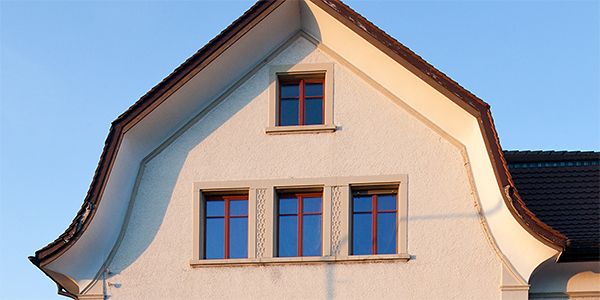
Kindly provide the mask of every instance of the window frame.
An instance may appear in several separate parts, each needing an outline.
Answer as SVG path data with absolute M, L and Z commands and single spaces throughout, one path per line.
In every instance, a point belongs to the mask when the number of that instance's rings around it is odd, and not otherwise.
M 323 73 L 323 77 L 316 77 L 306 76 L 302 77 L 278 76 L 278 88 L 277 111 L 277 126 L 281 127 L 284 126 L 301 126 L 320 125 L 324 125 L 325 119 L 325 105 L 326 101 L 325 92 L 325 79 Z M 281 110 L 283 99 L 291 99 L 298 98 L 298 125 L 281 125 L 282 121 L 282 110 Z M 321 124 L 306 124 L 306 99 L 317 99 L 321 98 Z M 287 85 L 288 84 L 298 84 L 299 92 L 297 97 L 282 97 L 281 92 L 282 86 Z M 322 94 L 319 96 L 306 96 L 305 89 L 306 84 L 314 84 L 316 83 L 320 83 L 322 87 Z
M 189 264 L 193 268 L 228 266 L 263 265 L 348 262 L 349 263 L 367 263 L 377 261 L 400 261 L 405 262 L 411 259 L 407 249 L 408 201 L 408 174 L 392 174 L 388 175 L 342 176 L 304 178 L 287 178 L 227 181 L 193 182 L 193 230 L 189 240 L 193 242 L 192 255 Z M 365 255 L 351 255 L 352 236 L 350 231 L 352 227 L 352 190 L 370 188 L 377 186 L 393 186 L 397 188 L 397 254 Z M 202 219 L 204 196 L 214 193 L 239 193 L 248 195 L 248 258 L 218 259 L 202 259 L 203 230 Z M 277 257 L 278 236 L 277 231 L 277 201 L 278 193 L 283 191 L 322 192 L 321 246 L 322 256 Z
M 398 253 L 398 235 L 400 226 L 398 217 L 399 209 L 399 205 L 398 188 L 391 187 L 387 187 L 382 189 L 366 189 L 356 188 L 351 190 L 351 195 L 350 212 L 353 219 L 356 214 L 371 214 L 371 254 L 354 254 L 354 240 L 350 246 L 350 255 L 385 255 L 391 253 L 378 253 L 378 218 L 381 213 L 394 213 L 395 219 L 395 239 L 396 241 L 394 249 L 394 253 Z M 356 212 L 354 209 L 354 200 L 355 196 L 363 196 L 367 195 L 371 197 L 371 209 L 367 212 Z M 394 195 L 395 199 L 395 210 L 379 210 L 378 205 L 378 197 L 382 195 Z M 355 228 L 352 220 L 349 233 L 353 241 L 354 238 Z
M 320 216 L 320 232 L 319 241 L 321 250 L 319 256 L 323 256 L 323 230 L 324 226 L 323 223 L 324 219 L 323 216 L 324 212 L 323 201 L 323 192 L 305 191 L 292 192 L 281 191 L 277 193 L 276 200 L 277 204 L 275 207 L 276 211 L 275 215 L 277 220 L 274 230 L 277 236 L 279 236 L 280 228 L 280 224 L 279 220 L 281 216 L 297 216 L 297 249 L 296 256 L 280 256 L 280 247 L 279 240 L 278 238 L 275 246 L 275 257 L 306 257 L 303 253 L 303 231 L 304 215 L 316 215 Z M 281 198 L 285 196 L 294 196 L 296 199 L 296 214 L 281 214 L 280 209 Z M 305 213 L 303 210 L 303 198 L 316 198 L 321 198 L 319 212 L 311 212 Z
M 228 186 L 224 187 L 195 182 L 194 184 L 193 211 L 193 248 L 192 246 L 193 261 L 197 261 L 207 262 L 207 264 L 217 263 L 221 262 L 234 263 L 247 260 L 253 257 L 254 250 L 253 246 L 254 242 L 255 229 L 252 224 L 255 224 L 255 199 L 249 188 L 242 185 L 234 187 Z M 247 200 L 247 248 L 247 253 L 245 258 L 222 258 L 206 259 L 206 217 L 207 216 L 206 207 L 207 198 L 218 197 L 218 196 L 243 197 Z
M 333 87 L 334 73 L 334 67 L 333 63 L 323 63 L 319 64 L 274 65 L 269 68 L 269 82 L 268 95 L 269 99 L 268 120 L 268 125 L 265 131 L 268 134 L 319 133 L 336 132 L 336 127 L 333 119 L 334 99 L 334 91 Z M 323 80 L 323 93 L 322 97 L 323 113 L 323 117 L 322 124 L 306 125 L 280 125 L 280 91 L 281 83 L 289 79 L 303 79 L 308 80 L 319 79 Z M 305 122 L 303 120 L 299 124 Z
M 222 217 L 218 216 L 208 216 L 205 209 L 203 216 L 203 240 L 202 238 L 203 248 L 202 259 L 210 260 L 211 259 L 232 259 L 230 253 L 231 249 L 230 240 L 231 218 L 246 218 L 248 227 L 249 209 L 249 198 L 247 194 L 243 195 L 237 194 L 221 194 L 213 195 L 209 194 L 204 197 L 204 208 L 207 207 L 206 203 L 212 201 L 223 201 L 224 209 Z M 223 258 L 206 258 L 207 240 L 207 225 L 208 219 L 212 219 L 223 218 L 223 224 L 224 238 L 223 243 L 224 251 Z M 232 201 L 246 201 L 246 215 L 231 215 L 230 205 Z M 246 249 L 248 249 L 248 237 L 246 237 Z M 246 253 L 246 258 L 248 257 L 248 253 Z

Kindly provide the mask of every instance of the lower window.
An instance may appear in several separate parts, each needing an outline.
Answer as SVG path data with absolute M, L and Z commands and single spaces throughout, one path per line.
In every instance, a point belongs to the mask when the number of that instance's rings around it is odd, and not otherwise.
M 205 206 L 204 259 L 212 259 L 247 258 L 248 249 L 248 199 L 247 195 L 220 195 L 218 196 L 206 196 Z
M 374 189 L 370 190 L 352 190 L 352 254 L 357 255 L 386 254 L 392 254 L 397 253 L 397 189 Z
M 322 193 L 279 193 L 278 210 L 278 256 L 283 257 L 308 256 L 322 256 Z

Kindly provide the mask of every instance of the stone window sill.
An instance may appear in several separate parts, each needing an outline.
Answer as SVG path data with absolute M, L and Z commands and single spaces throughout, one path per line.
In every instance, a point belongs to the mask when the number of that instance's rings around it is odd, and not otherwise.
M 301 264 L 335 263 L 357 263 L 372 262 L 397 261 L 406 262 L 410 260 L 410 254 L 386 254 L 384 255 L 360 255 L 340 257 L 330 256 L 316 257 L 281 257 L 265 258 L 243 259 L 219 259 L 197 260 L 190 260 L 190 267 L 229 266 L 263 265 Z
M 310 133 L 328 133 L 336 131 L 336 126 L 332 124 L 325 124 L 323 125 L 309 125 L 287 126 L 281 126 L 267 127 L 265 131 L 268 134 L 287 134 Z

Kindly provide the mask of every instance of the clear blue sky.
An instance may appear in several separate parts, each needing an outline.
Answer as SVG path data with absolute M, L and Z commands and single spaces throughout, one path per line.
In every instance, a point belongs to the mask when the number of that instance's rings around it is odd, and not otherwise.
M 59 298 L 52 282 L 27 261 L 26 257 L 58 236 L 69 224 L 82 202 L 92 178 L 111 121 L 188 57 L 218 33 L 250 6 L 250 2 L 141 1 L 119 2 L 82 1 L 54 2 L 0 1 L 0 298 L 15 299 L 25 298 L 46 299 Z M 503 147 L 509 149 L 600 150 L 599 6 L 597 1 L 525 2 L 512 1 L 408 2 L 379 1 L 375 2 L 347 1 L 352 7 L 468 89 L 490 104 Z

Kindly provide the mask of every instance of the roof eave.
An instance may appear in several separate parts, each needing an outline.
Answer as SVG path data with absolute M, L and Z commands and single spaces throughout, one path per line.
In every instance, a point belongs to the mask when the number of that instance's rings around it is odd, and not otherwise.
M 526 207 L 516 191 L 501 149 L 488 104 L 471 93 L 410 50 L 378 28 L 359 14 L 338 0 L 310 0 L 344 24 L 431 85 L 478 119 L 494 169 L 500 189 L 510 188 L 515 196 L 504 195 L 504 200 L 512 214 L 522 226 L 536 238 L 552 248 L 562 251 L 566 244 L 566 238 L 543 223 Z M 221 47 L 254 22 L 261 19 L 281 4 L 283 0 L 275 1 L 259 1 L 239 18 L 153 88 L 114 121 L 109 133 L 88 193 L 80 210 L 65 232 L 54 241 L 35 253 L 36 266 L 44 266 L 61 256 L 79 239 L 93 218 L 100 202 L 101 195 L 124 133 L 160 103 L 158 99 L 189 73 L 193 71 Z
M 504 202 L 515 219 L 533 236 L 546 245 L 561 252 L 565 249 L 567 239 L 564 235 L 545 224 L 527 208 L 517 192 L 508 169 L 494 124 L 489 105 L 485 102 L 440 71 L 356 12 L 339 0 L 310 0 L 324 10 L 328 12 L 339 21 L 344 24 L 419 77 L 478 119 L 479 124 L 500 190 L 511 190 L 511 194 L 503 193 Z

